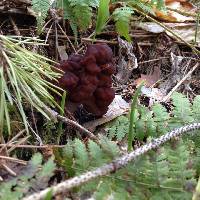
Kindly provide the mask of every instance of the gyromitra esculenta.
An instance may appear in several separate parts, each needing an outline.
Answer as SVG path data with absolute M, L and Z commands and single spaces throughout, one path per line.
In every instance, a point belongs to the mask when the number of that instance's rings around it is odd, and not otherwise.
M 113 54 L 111 48 L 106 44 L 93 44 L 88 46 L 87 50 L 84 55 L 71 55 L 68 60 L 62 61 L 58 67 L 63 71 L 64 71 L 64 75 L 59 79 L 59 86 L 68 91 L 69 95 L 69 100 L 74 103 L 82 104 L 86 110 L 96 116 L 100 116 L 106 113 L 111 102 L 113 101 L 115 94 L 114 90 L 111 88 L 112 82 L 111 75 L 115 73 L 115 67 L 112 60 Z

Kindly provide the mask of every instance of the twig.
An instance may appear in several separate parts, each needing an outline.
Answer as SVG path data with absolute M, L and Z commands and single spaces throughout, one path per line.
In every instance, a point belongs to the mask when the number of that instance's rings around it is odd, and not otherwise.
M 114 41 L 110 40 L 112 41 L 104 40 L 89 38 L 83 38 L 82 37 L 81 42 L 84 41 L 88 42 L 87 41 L 89 42 L 93 42 L 104 43 L 111 44 L 115 45 L 118 44 L 118 41 Z
M 47 43 L 47 41 L 49 37 L 49 35 L 54 23 L 52 23 L 46 35 L 45 42 L 46 45 Z
M 35 149 L 33 148 L 38 149 L 53 148 L 63 148 L 66 146 L 64 145 L 41 145 L 43 146 L 36 145 L 32 145 L 18 144 L 0 144 L 0 147 L 4 147 L 4 146 L 8 147 L 12 147 L 14 146 L 16 148 L 28 148 Z
M 25 129 L 21 131 L 16 135 L 9 141 L 5 144 L 1 144 L 0 145 L 2 145 L 2 148 L 0 149 L 0 153 L 1 153 L 3 149 L 7 148 L 9 144 L 10 144 L 19 137 L 25 132 Z M 1 147 L 1 146 L 0 146 L 0 147 Z
M 1 165 L 10 175 L 15 176 L 17 175 L 15 172 L 6 165 L 4 164 Z
M 64 31 L 60 25 L 59 24 L 58 22 L 57 25 L 60 29 L 61 31 L 67 39 L 71 46 L 74 52 L 77 53 L 77 52 L 74 46 L 68 36 Z
M 165 96 L 162 101 L 165 102 L 170 98 L 174 91 L 176 91 L 181 84 L 192 74 L 194 70 L 195 70 L 199 67 L 199 63 L 198 63 L 183 77 L 176 85 L 168 94 L 168 95 Z
M 25 141 L 27 141 L 30 136 L 30 135 L 26 137 L 21 139 L 17 144 L 13 145 L 12 146 L 8 151 L 8 153 L 9 153 L 15 149 L 17 145 L 19 145 L 25 143 Z
M 0 159 L 8 160 L 9 161 L 14 162 L 25 165 L 28 163 L 26 161 L 20 160 L 16 158 L 9 157 L 5 156 L 1 156 L 0 154 Z
M 159 61 L 163 59 L 169 59 L 171 57 L 160 57 L 158 58 L 149 60 L 138 62 L 138 65 L 147 63 L 152 62 Z
M 17 36 L 21 36 L 20 32 L 15 22 L 11 16 L 9 14 L 9 20 L 10 20 L 13 27 L 14 31 Z M 25 48 L 25 46 L 22 42 L 22 47 Z M 21 38 L 20 39 L 21 41 Z
M 96 141 L 98 141 L 98 138 L 91 132 L 76 122 L 60 115 L 55 111 L 50 109 L 51 108 L 45 107 L 46 110 L 54 120 L 57 119 L 58 119 L 67 124 L 69 124 L 73 126 L 79 130 L 84 132 L 85 133 L 92 139 Z
M 83 184 L 96 178 L 104 176 L 121 168 L 125 166 L 131 161 L 147 152 L 153 149 L 155 149 L 166 142 L 175 137 L 182 136 L 183 134 L 193 130 L 200 129 L 200 123 L 195 123 L 179 128 L 178 128 L 146 144 L 132 152 L 121 157 L 108 164 L 103 165 L 102 167 L 98 168 L 95 170 L 87 172 L 79 176 L 70 179 L 60 183 L 56 185 L 45 189 L 38 193 L 38 192 L 31 195 L 27 197 L 23 198 L 23 200 L 37 200 L 44 199 L 48 193 L 48 192 L 52 191 L 52 195 L 56 195 L 58 194 L 79 186 Z

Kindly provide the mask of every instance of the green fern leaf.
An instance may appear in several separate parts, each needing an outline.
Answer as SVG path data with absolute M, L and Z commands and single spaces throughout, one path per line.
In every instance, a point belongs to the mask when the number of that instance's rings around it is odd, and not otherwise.
M 115 22 L 116 29 L 117 31 L 120 35 L 121 36 L 125 37 L 126 40 L 130 42 L 131 40 L 130 36 L 129 35 L 129 25 L 131 17 L 131 16 L 134 12 L 132 8 L 128 7 L 122 7 L 115 9 L 115 11 L 113 13 L 113 18 Z
M 37 21 L 37 25 L 38 33 L 40 34 L 42 30 L 42 28 L 43 26 L 48 13 L 49 8 L 50 10 L 51 5 L 49 0 L 32 0 L 32 6 L 33 10 L 36 14 L 37 15 L 36 19 Z
M 185 123 L 190 123 L 194 121 L 194 120 L 192 116 L 191 103 L 190 105 L 189 99 L 186 98 L 183 94 L 175 92 L 172 96 L 172 99 L 174 107 L 173 112 L 174 118 L 173 120 L 181 122 L 184 124 Z
M 41 165 L 42 161 L 42 155 L 39 153 L 35 153 L 37 154 L 34 154 L 30 162 L 31 165 L 36 166 Z
M 83 170 L 83 169 L 87 169 L 89 165 L 88 159 L 89 161 L 88 153 L 84 143 L 80 140 L 79 139 L 75 139 L 74 145 L 75 155 L 76 158 L 75 162 L 78 167 Z
M 200 95 L 199 95 L 195 97 L 193 102 L 192 109 L 194 116 L 195 121 L 198 122 L 200 121 Z
M 76 22 L 76 19 L 73 12 L 73 9 L 70 4 L 70 0 L 58 0 L 57 3 L 57 8 L 61 8 L 63 11 L 63 15 L 65 16 L 63 16 L 65 20 L 69 20 L 69 23 L 70 25 L 76 40 L 77 40 L 78 34 L 78 29 L 77 31 L 78 26 Z
M 146 134 L 144 133 L 146 133 L 145 128 L 145 124 L 144 120 L 140 119 L 139 118 L 136 122 L 135 126 L 136 134 L 136 138 L 141 141 L 143 140 Z
M 46 177 L 50 178 L 53 174 L 53 170 L 54 171 L 56 166 L 52 158 L 50 159 L 43 165 L 41 170 L 38 174 L 39 179 L 40 178 L 44 178 Z
M 98 200 L 109 199 L 109 195 L 111 198 L 112 190 L 111 185 L 111 181 L 104 179 L 105 180 L 100 182 L 96 192 L 94 194 L 95 199 Z
M 73 168 L 73 146 L 72 141 L 68 141 L 68 142 L 63 151 L 63 157 L 64 161 L 63 162 L 64 168 L 65 168 L 67 173 L 69 177 L 73 177 L 75 174 L 75 170 Z
M 92 12 L 92 8 L 96 8 L 98 4 L 97 0 L 94 1 L 90 0 L 68 0 L 70 4 L 70 6 L 72 10 L 73 15 L 76 21 L 75 22 L 80 29 L 82 30 L 86 30 L 90 24 L 91 22 Z
M 73 7 L 73 14 L 76 20 L 76 22 L 78 26 L 81 30 L 86 30 L 90 24 L 91 22 L 92 12 L 92 8 L 86 4 L 78 4 Z
M 104 154 L 102 150 L 99 146 L 99 145 L 94 142 L 95 141 L 90 140 L 88 143 L 88 147 L 90 156 L 91 158 L 90 157 L 91 162 L 90 160 L 91 164 L 90 162 L 91 165 L 97 167 L 95 166 L 100 166 L 102 164 L 103 160 L 103 156 Z
M 107 125 L 106 130 L 108 133 L 108 137 L 111 139 L 116 137 L 117 141 L 121 141 L 125 136 L 128 132 L 129 128 L 129 122 L 128 117 L 124 116 L 119 116 L 121 117 L 118 117 L 110 123 Z
M 134 1 L 129 1 L 129 5 L 134 8 L 140 9 L 149 14 L 155 15 L 154 14 L 154 12 L 152 8 L 152 3 L 147 1 L 147 2 L 139 0 L 132 0 Z
M 175 144 L 173 144 L 174 149 L 173 149 L 169 146 L 167 149 L 166 154 L 167 152 L 167 158 L 169 169 L 169 176 L 170 178 L 166 180 L 165 185 L 165 186 L 169 186 L 170 185 L 176 187 L 185 188 L 188 183 L 188 181 L 192 184 L 194 184 L 194 170 L 188 167 L 189 157 L 190 159 L 190 154 L 182 140 L 178 141 L 177 140 Z
M 155 104 L 152 106 L 152 110 L 154 115 L 153 119 L 156 124 L 156 128 L 157 134 L 158 136 L 163 134 L 167 132 L 168 130 L 168 122 L 170 118 L 169 114 L 166 109 L 167 108 L 165 108 L 160 104 Z
M 111 141 L 106 137 L 105 136 L 101 136 L 100 141 L 101 146 L 103 151 L 104 151 L 106 155 L 110 157 L 112 159 L 116 157 L 118 154 L 119 156 L 119 149 L 115 142 Z

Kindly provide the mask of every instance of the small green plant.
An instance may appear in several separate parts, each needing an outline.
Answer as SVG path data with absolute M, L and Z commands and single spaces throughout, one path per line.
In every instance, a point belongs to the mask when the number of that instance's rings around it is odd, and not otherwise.
M 133 131 L 133 127 L 135 118 L 137 103 L 139 94 L 140 94 L 142 86 L 144 85 L 142 83 L 137 89 L 134 96 L 133 95 L 133 99 L 131 105 L 130 120 L 129 128 L 128 137 L 128 151 L 131 151 L 132 149 L 133 133 L 134 135 Z
M 38 34 L 40 34 L 42 31 L 43 26 L 45 22 L 45 20 L 48 14 L 49 8 L 50 10 L 51 5 L 49 0 L 32 0 L 32 7 L 34 12 L 36 13 L 37 27 Z
M 190 185 L 193 189 L 196 185 L 195 174 L 195 168 L 193 164 L 188 167 L 188 163 L 193 163 L 194 159 L 194 154 L 190 154 L 189 147 L 183 140 L 179 139 L 171 142 L 163 147 L 161 147 L 156 151 L 152 151 L 145 155 L 140 157 L 129 164 L 124 168 L 110 175 L 96 179 L 95 180 L 85 184 L 78 189 L 77 194 L 89 193 L 96 199 L 104 199 L 112 196 L 115 199 L 121 199 L 123 194 L 123 199 L 140 199 L 142 200 L 151 199 L 155 200 L 160 199 L 161 195 L 165 199 L 191 199 L 192 195 L 192 191 L 186 186 Z M 116 144 L 105 137 L 101 137 L 98 144 L 91 140 L 90 140 L 85 144 L 76 138 L 75 141 L 71 141 L 56 158 L 59 158 L 61 164 L 67 171 L 70 177 L 75 177 L 85 172 L 101 166 L 106 163 L 110 162 L 121 155 L 121 152 L 119 148 Z
M 93 14 L 92 11 L 92 9 L 97 7 L 98 5 L 98 0 L 78 0 L 80 1 L 74 0 L 57 0 L 57 8 L 61 8 L 63 10 L 64 18 L 64 19 L 68 20 L 72 30 L 76 38 L 77 38 L 78 32 L 78 28 L 80 28 L 82 30 L 86 30 L 90 24 L 91 22 L 91 18 Z
M 61 104 L 61 108 L 60 115 L 63 116 L 64 114 L 65 109 L 66 99 L 67 92 L 65 91 L 64 90 L 62 97 Z M 60 138 L 63 133 L 63 122 L 59 122 L 58 129 L 57 144 L 61 143 L 60 142 Z
M 22 174 L 17 176 L 17 177 L 7 182 L 0 183 L 0 199 L 13 200 L 18 200 L 22 199 L 25 195 L 32 193 L 32 191 L 38 191 L 47 187 L 48 186 L 48 182 L 51 177 L 53 174 L 56 166 L 52 158 L 48 160 L 45 164 L 42 164 L 42 155 L 38 153 L 36 154 L 34 154 L 34 155 L 26 167 L 24 167 Z
M 107 23 L 112 20 L 115 22 L 116 31 L 118 32 L 120 36 L 123 36 L 126 40 L 131 41 L 129 34 L 129 28 L 132 14 L 134 14 L 134 9 L 139 9 L 143 11 L 148 14 L 154 14 L 153 7 L 157 6 L 157 9 L 161 10 L 165 10 L 165 5 L 163 0 L 153 0 L 149 2 L 145 1 L 136 0 L 126 1 L 119 1 L 99 0 L 83 0 L 79 1 L 73 0 L 57 0 L 57 8 L 63 9 L 64 19 L 68 20 L 72 30 L 77 39 L 78 33 L 78 29 L 85 30 L 92 24 L 92 16 L 96 15 L 95 9 L 97 9 L 97 17 L 96 22 L 95 35 L 100 34 L 103 29 L 105 28 Z M 111 14 L 110 12 L 110 6 L 115 8 L 115 4 L 121 4 L 120 8 L 117 6 Z

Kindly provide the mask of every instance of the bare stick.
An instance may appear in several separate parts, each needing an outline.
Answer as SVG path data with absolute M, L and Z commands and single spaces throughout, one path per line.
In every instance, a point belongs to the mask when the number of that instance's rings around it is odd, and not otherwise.
M 17 175 L 15 172 L 6 165 L 4 164 L 2 164 L 2 166 L 10 175 L 15 176 Z
M 5 156 L 1 156 L 0 154 L 0 159 L 8 160 L 9 161 L 18 163 L 24 165 L 28 164 L 27 163 L 26 161 L 20 160 L 16 158 L 9 157 Z
M 165 102 L 170 98 L 173 93 L 174 92 L 175 92 L 182 83 L 192 74 L 194 70 L 195 70 L 199 67 L 199 63 L 197 63 L 183 78 L 179 81 L 173 89 L 169 92 L 167 96 L 164 97 L 162 101 Z
M 55 111 L 50 109 L 51 108 L 45 107 L 46 111 L 50 114 L 50 116 L 54 118 L 54 119 L 58 119 L 67 124 L 69 124 L 73 126 L 79 130 L 86 133 L 90 138 L 97 141 L 98 139 L 94 134 L 82 126 L 76 122 L 60 115 Z
M 7 142 L 9 143 L 4 144 L 0 144 L 0 147 L 3 147 L 1 148 L 0 149 L 0 152 L 2 152 L 2 150 L 6 148 L 14 141 L 19 137 L 25 132 L 25 129 L 21 131 L 16 135 L 9 141 Z M 12 146 L 13 146 L 13 145 L 12 144 Z
M 24 138 L 23 138 L 9 149 L 8 152 L 9 153 L 15 149 L 17 145 L 18 145 L 22 144 L 26 142 L 30 136 L 31 135 L 27 136 Z
M 5 147 L 3 146 L 10 147 L 19 148 L 23 148 L 38 149 L 53 148 L 63 148 L 66 146 L 64 145 L 41 145 L 43 146 L 35 145 L 34 145 L 18 144 L 20 143 L 16 144 L 0 144 L 0 147 Z
M 179 128 L 167 133 L 164 135 L 146 144 L 132 152 L 121 157 L 108 164 L 106 164 L 92 171 L 87 172 L 79 176 L 70 179 L 53 186 L 41 191 L 42 192 L 35 193 L 27 197 L 23 198 L 23 200 L 37 200 L 44 199 L 49 191 L 51 191 L 53 195 L 57 195 L 58 194 L 79 186 L 87 182 L 99 177 L 104 176 L 121 168 L 125 166 L 131 161 L 147 152 L 153 149 L 155 149 L 166 142 L 175 137 L 182 136 L 183 134 L 193 130 L 200 129 L 200 123 L 196 123 L 188 125 L 187 125 L 183 127 Z

